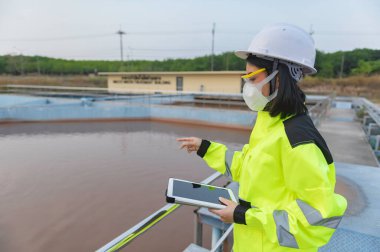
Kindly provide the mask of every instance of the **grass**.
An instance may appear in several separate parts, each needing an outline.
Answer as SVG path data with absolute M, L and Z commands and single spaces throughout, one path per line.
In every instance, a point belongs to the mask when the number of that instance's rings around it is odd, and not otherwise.
M 320 94 L 327 94 L 334 93 L 339 96 L 360 96 L 365 97 L 370 100 L 376 103 L 380 103 L 380 75 L 375 75 L 371 76 L 355 76 L 343 78 L 331 79 L 322 79 L 314 77 L 307 77 L 300 83 L 300 87 L 307 93 Z

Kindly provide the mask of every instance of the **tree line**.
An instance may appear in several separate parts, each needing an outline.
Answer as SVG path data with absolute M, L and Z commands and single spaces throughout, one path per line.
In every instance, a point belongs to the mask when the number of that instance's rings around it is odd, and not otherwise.
M 19 75 L 33 74 L 50 75 L 80 75 L 100 72 L 137 71 L 209 71 L 211 64 L 211 56 L 208 55 L 191 59 L 168 59 L 160 61 L 156 60 L 135 60 L 123 62 L 117 61 L 95 60 L 73 60 L 59 59 L 40 56 L 8 55 L 0 56 L 0 74 Z M 317 51 L 316 60 L 317 77 L 326 78 L 344 77 L 356 75 L 367 75 L 380 74 L 380 50 L 366 49 L 356 49 L 351 51 L 341 51 L 330 53 Z M 214 71 L 237 70 L 245 70 L 245 61 L 238 58 L 231 52 L 227 52 L 214 56 Z

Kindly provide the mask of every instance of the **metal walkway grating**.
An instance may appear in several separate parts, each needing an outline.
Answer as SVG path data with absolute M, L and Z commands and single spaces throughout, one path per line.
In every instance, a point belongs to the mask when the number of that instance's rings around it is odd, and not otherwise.
M 319 249 L 319 252 L 376 252 L 380 252 L 380 238 L 373 236 L 360 233 L 352 231 L 346 229 L 338 228 L 332 237 L 329 243 Z

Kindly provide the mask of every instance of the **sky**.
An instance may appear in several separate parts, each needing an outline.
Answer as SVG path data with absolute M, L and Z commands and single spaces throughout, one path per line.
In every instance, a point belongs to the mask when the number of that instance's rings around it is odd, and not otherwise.
M 120 36 L 115 33 L 120 29 L 126 33 L 123 37 L 124 60 L 136 59 L 159 60 L 170 58 L 190 58 L 211 54 L 212 40 L 211 29 L 215 22 L 215 55 L 227 51 L 245 50 L 256 33 L 264 26 L 273 23 L 290 23 L 298 26 L 309 32 L 313 31 L 316 48 L 325 52 L 345 51 L 360 48 L 380 49 L 380 0 L 286 0 L 257 1 L 239 0 L 68 0 L 63 1 L 51 0 L 0 0 L 0 55 L 10 54 L 15 55 L 36 55 L 67 59 L 104 60 L 120 60 Z

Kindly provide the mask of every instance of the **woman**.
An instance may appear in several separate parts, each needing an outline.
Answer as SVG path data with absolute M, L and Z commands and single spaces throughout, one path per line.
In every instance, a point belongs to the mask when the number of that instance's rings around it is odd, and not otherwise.
M 177 139 L 188 152 L 196 151 L 209 166 L 239 183 L 239 205 L 224 198 L 219 199 L 227 206 L 223 210 L 209 209 L 227 223 L 234 223 L 234 244 L 233 248 L 234 252 L 257 251 L 316 251 L 328 242 L 338 225 L 347 207 L 346 199 L 342 196 L 334 193 L 335 181 L 335 168 L 331 154 L 324 140 L 308 116 L 305 104 L 305 95 L 297 85 L 303 75 L 315 73 L 314 63 L 316 54 L 313 40 L 307 32 L 295 26 L 284 24 L 275 24 L 265 28 L 256 35 L 247 51 L 239 51 L 235 54 L 247 61 L 246 67 L 245 84 L 243 88 L 243 97 L 248 107 L 257 112 L 257 119 L 248 143 L 239 151 L 231 152 L 223 144 L 193 137 Z

